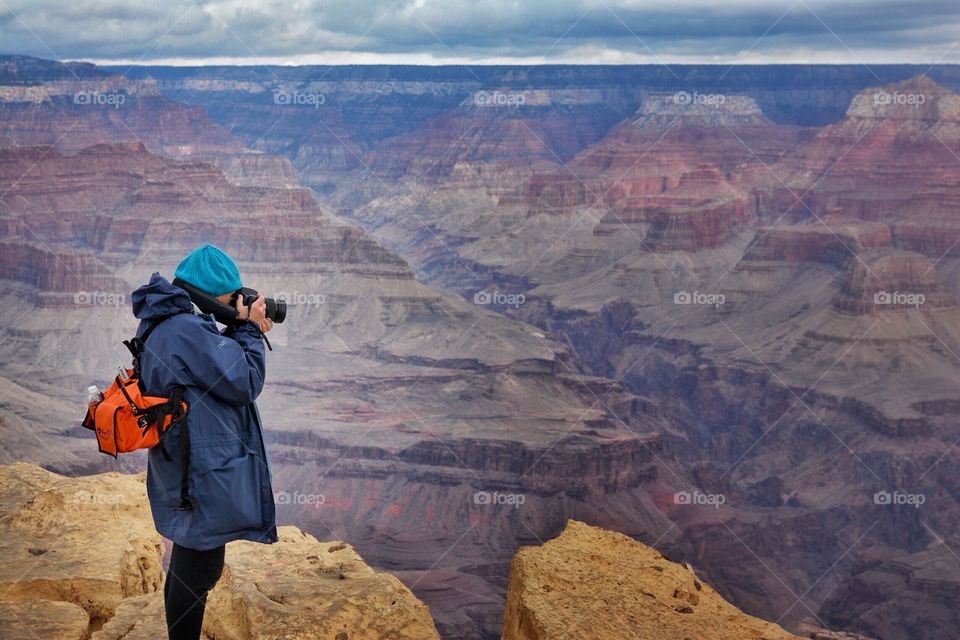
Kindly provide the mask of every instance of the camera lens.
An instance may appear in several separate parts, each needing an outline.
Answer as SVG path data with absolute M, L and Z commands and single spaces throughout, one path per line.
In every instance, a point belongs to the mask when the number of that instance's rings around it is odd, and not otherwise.
M 277 300 L 270 298 L 265 298 L 266 308 L 266 317 L 272 320 L 276 323 L 280 323 L 284 322 L 286 315 L 286 302 L 282 300 Z

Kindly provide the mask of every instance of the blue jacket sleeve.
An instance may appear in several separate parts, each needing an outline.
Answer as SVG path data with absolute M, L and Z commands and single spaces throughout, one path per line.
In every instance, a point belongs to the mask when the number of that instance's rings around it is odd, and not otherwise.
M 195 385 L 219 400 L 233 405 L 242 406 L 254 402 L 262 390 L 265 376 L 265 357 L 264 346 L 258 330 L 254 324 L 247 322 L 222 334 L 216 330 L 216 325 L 209 321 L 202 321 L 197 331 L 191 331 L 188 343 L 177 352 L 184 368 Z

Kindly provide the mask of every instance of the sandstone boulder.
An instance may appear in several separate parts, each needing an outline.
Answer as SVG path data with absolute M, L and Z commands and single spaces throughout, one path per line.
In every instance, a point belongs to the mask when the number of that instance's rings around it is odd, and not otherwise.
M 210 594 L 205 626 L 212 637 L 234 640 L 273 640 L 299 638 L 327 638 L 339 640 L 375 640 L 385 638 L 400 640 L 439 640 L 428 607 L 414 597 L 395 576 L 375 571 L 367 565 L 351 546 L 341 542 L 322 542 L 295 527 L 279 527 L 279 542 L 269 546 L 248 542 L 239 542 L 228 545 L 224 574 L 215 590 Z
M 571 640 L 585 638 L 596 640 L 658 640 L 662 639 L 731 640 L 785 640 L 798 638 L 776 625 L 742 613 L 698 578 L 688 566 L 671 562 L 654 549 L 623 535 L 570 520 L 560 536 L 538 547 L 523 547 L 512 562 L 504 626 L 503 640 Z

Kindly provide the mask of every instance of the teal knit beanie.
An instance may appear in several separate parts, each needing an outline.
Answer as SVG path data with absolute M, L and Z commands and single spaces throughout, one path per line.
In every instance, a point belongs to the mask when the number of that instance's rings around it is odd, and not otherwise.
M 238 267 L 231 257 L 219 248 L 211 244 L 205 244 L 192 252 L 179 264 L 174 275 L 212 296 L 218 296 L 238 290 L 243 286 L 241 281 Z

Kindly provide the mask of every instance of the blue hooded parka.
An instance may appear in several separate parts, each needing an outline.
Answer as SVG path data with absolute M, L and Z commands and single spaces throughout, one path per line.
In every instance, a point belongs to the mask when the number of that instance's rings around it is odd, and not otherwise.
M 134 315 L 141 320 L 137 335 L 142 336 L 147 327 L 162 319 L 147 338 L 141 360 L 141 378 L 146 394 L 167 397 L 177 385 L 185 387 L 183 399 L 190 405 L 186 424 L 189 432 L 188 494 L 196 501 L 193 509 L 181 509 L 181 466 L 180 445 L 182 424 L 173 425 L 162 441 L 171 459 L 165 459 L 159 446 L 148 450 L 147 491 L 157 532 L 181 546 L 198 550 L 210 550 L 237 539 L 268 543 L 277 542 L 272 474 L 265 447 L 262 425 L 255 401 L 263 388 L 265 373 L 265 352 L 260 332 L 254 323 L 248 322 L 219 331 L 213 316 L 195 313 L 188 293 L 154 272 L 149 283 L 138 288 L 132 295 Z

